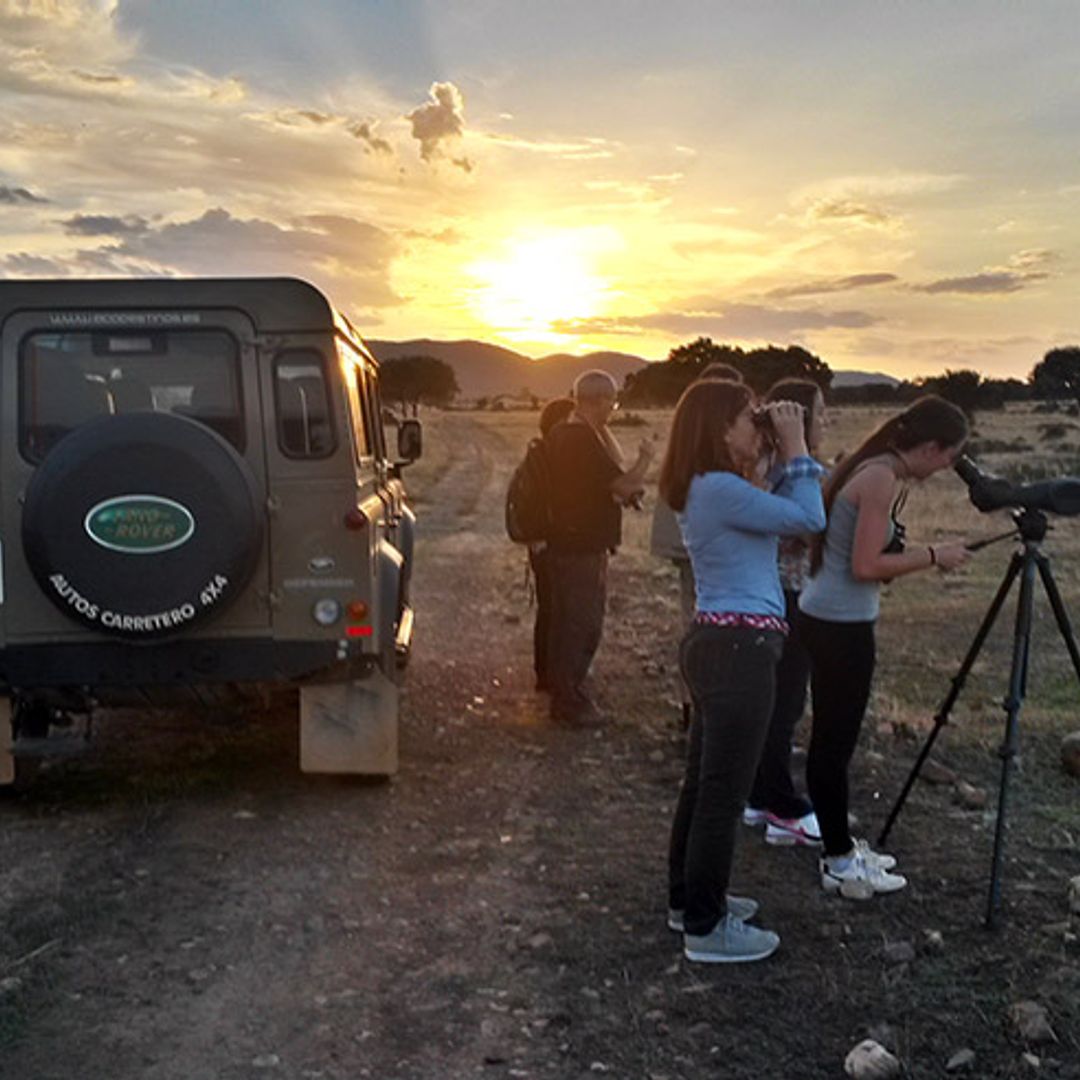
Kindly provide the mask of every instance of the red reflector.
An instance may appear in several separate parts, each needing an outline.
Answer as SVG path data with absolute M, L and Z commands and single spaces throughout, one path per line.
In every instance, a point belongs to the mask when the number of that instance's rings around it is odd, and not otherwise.
M 346 636 L 351 637 L 369 637 L 373 635 L 373 627 L 369 626 L 348 626 L 345 628 Z
M 344 516 L 344 523 L 347 529 L 352 530 L 360 530 L 365 527 L 367 520 L 364 514 L 358 508 L 352 508 Z

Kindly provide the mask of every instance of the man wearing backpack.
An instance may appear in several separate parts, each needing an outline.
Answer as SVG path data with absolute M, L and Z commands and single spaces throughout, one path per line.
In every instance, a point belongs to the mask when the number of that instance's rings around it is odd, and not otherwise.
M 621 506 L 644 492 L 644 477 L 653 455 L 652 440 L 642 440 L 635 463 L 624 471 L 621 452 L 606 423 L 616 406 L 617 384 L 607 372 L 596 370 L 579 375 L 573 388 L 574 410 L 570 417 L 550 430 L 544 442 L 550 479 L 551 521 L 547 555 L 552 601 L 548 665 L 552 719 L 570 726 L 594 726 L 600 718 L 583 685 L 601 638 L 606 596 L 607 559 L 621 541 Z

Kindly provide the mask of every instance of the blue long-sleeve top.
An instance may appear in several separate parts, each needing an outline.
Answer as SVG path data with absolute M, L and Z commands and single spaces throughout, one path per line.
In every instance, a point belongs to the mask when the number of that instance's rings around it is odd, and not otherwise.
M 820 532 L 826 524 L 820 481 L 824 469 L 810 457 L 800 455 L 785 464 L 779 483 L 772 492 L 763 491 L 734 473 L 721 471 L 695 475 L 690 482 L 686 505 L 677 516 L 686 549 L 690 556 L 696 588 L 696 607 L 699 612 L 731 612 L 785 616 L 785 604 L 777 570 L 777 537 Z

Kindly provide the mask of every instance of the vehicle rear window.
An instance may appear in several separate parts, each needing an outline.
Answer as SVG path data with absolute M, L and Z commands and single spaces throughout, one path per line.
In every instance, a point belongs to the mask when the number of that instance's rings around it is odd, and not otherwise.
M 39 462 L 66 433 L 95 417 L 141 411 L 170 412 L 190 418 L 210 427 L 240 450 L 244 450 L 243 417 L 236 339 L 226 331 L 176 331 L 140 332 L 114 331 L 61 333 L 43 332 L 29 334 L 22 342 L 19 377 L 20 425 L 19 438 L 21 453 L 32 462 Z
M 300 458 L 319 458 L 333 454 L 336 444 L 323 357 L 318 351 L 311 349 L 283 350 L 276 355 L 274 365 L 274 388 L 276 404 L 278 440 L 282 452 L 288 456 Z

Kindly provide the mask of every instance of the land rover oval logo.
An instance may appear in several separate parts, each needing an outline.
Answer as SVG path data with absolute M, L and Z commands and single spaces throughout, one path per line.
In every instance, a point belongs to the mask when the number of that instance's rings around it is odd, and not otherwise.
M 95 505 L 84 518 L 84 527 L 88 535 L 102 547 L 128 554 L 153 554 L 177 548 L 189 540 L 195 530 L 195 519 L 189 510 L 178 502 L 162 497 L 150 495 L 126 495 L 105 500 Z

